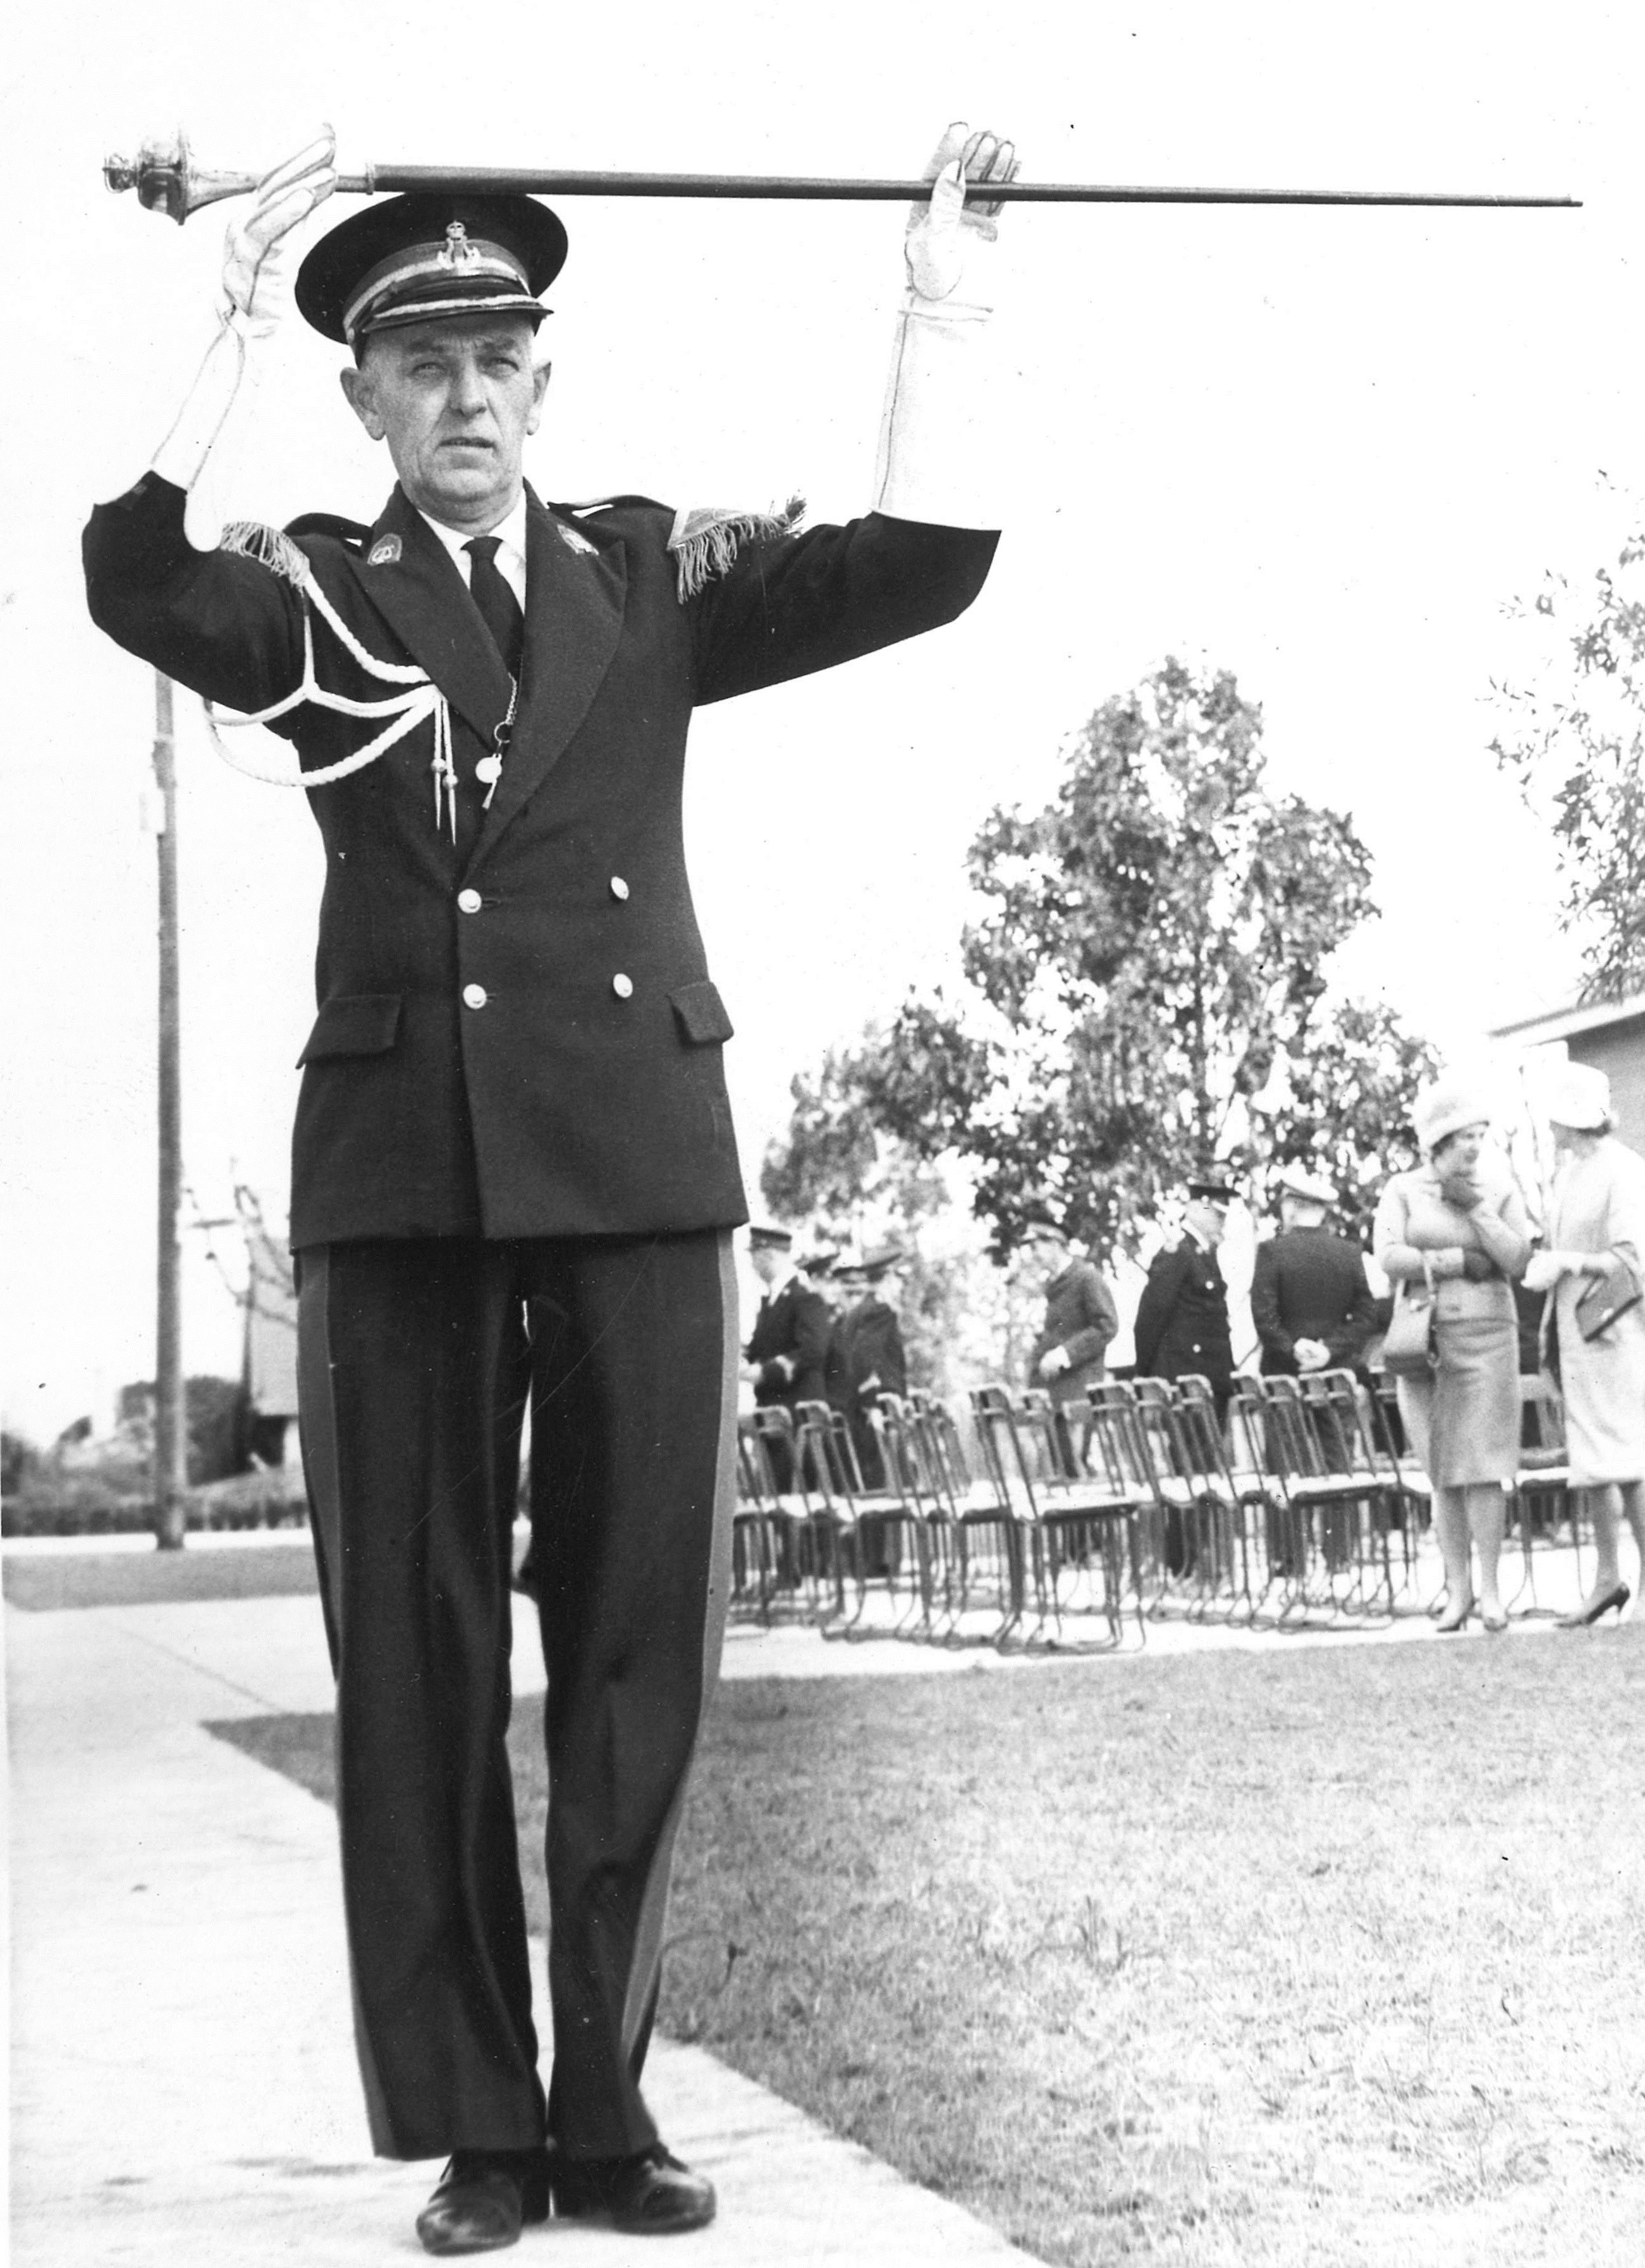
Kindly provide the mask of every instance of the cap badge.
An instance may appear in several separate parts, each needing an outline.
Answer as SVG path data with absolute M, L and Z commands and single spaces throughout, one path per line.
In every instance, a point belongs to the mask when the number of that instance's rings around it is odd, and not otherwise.
M 445 244 L 438 256 L 441 264 L 455 269 L 468 269 L 479 264 L 481 258 L 479 249 L 469 242 L 464 223 L 454 221 L 447 225 Z
M 397 535 L 391 534 L 380 537 L 373 547 L 368 556 L 368 563 L 376 566 L 396 563 L 401 560 L 402 549 L 402 539 Z

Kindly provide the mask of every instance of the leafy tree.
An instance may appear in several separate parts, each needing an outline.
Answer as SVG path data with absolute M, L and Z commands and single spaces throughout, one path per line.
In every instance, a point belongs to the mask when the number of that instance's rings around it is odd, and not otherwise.
M 184 1381 L 188 1484 L 195 1487 L 247 1469 L 249 1461 L 246 1452 L 247 1414 L 245 1389 L 241 1382 L 210 1374 L 194 1374 Z M 140 1429 L 146 1447 L 151 1447 L 155 1386 L 151 1380 L 129 1383 L 120 1390 L 118 1406 L 127 1425 Z
M 1040 813 L 995 810 L 971 849 L 970 874 L 985 910 L 962 939 L 966 994 L 908 1001 L 890 1031 L 833 1062 L 831 1079 L 803 1094 L 807 1147 L 844 1181 L 861 1164 L 871 1131 L 920 1160 L 952 1152 L 971 1169 L 976 1204 L 1003 1253 L 1019 1241 L 1027 1205 L 1050 1199 L 1089 1244 L 1134 1250 L 1162 1197 L 1210 1158 L 1242 1172 L 1303 1159 L 1351 1191 L 1385 1173 L 1413 1094 L 1434 1060 L 1383 1009 L 1329 1001 L 1325 963 L 1370 913 L 1369 856 L 1344 816 L 1265 790 L 1260 714 L 1227 672 L 1198 674 L 1170 659 L 1137 688 L 1103 703 L 1073 740 L 1059 792 Z
M 1578 598 L 1563 578 L 1549 576 L 1531 610 L 1558 630 L 1564 653 L 1553 674 L 1532 688 L 1493 688 L 1508 722 L 1491 747 L 1503 770 L 1516 777 L 1528 803 L 1549 825 L 1564 891 L 1562 925 L 1582 939 L 1582 1000 L 1618 1000 L 1645 988 L 1645 575 L 1644 533 L 1625 542 L 1615 568 L 1597 571 L 1590 594 Z

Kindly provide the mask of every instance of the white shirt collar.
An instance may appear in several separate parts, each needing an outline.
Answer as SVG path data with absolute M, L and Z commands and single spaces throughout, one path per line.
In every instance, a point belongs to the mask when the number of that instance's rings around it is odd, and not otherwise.
M 524 609 L 526 585 L 527 502 L 523 487 L 515 504 L 506 517 L 488 533 L 500 540 L 495 563 Z M 472 559 L 464 548 L 471 534 L 446 526 L 418 508 L 420 515 L 450 555 L 467 584 L 471 581 Z

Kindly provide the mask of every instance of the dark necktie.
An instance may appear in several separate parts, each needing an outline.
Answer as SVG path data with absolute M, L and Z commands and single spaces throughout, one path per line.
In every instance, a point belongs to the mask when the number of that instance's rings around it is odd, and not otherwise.
M 519 681 L 525 625 L 520 605 L 495 563 L 501 539 L 491 536 L 468 541 L 462 546 L 471 557 L 470 592 L 498 652 L 513 679 Z

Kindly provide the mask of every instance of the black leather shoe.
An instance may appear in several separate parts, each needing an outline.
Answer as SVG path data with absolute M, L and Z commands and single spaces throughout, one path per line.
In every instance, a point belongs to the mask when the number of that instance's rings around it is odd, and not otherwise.
M 598 2220 L 623 2233 L 667 2235 L 704 2228 L 714 2217 L 717 2199 L 711 2182 L 690 2170 L 659 2144 L 645 2152 L 623 2158 L 555 2161 L 551 2176 L 554 2208 L 559 2216 Z
M 1601 1593 L 1597 1593 L 1574 1611 L 1558 1618 L 1558 1628 L 1578 1629 L 1590 1626 L 1614 1609 L 1619 1620 L 1622 1609 L 1627 1605 L 1631 1594 L 1627 1585 L 1619 1582 Z
M 496 2152 L 465 2150 L 454 2153 L 415 2225 L 424 2249 L 433 2255 L 454 2255 L 505 2248 L 519 2241 L 522 2225 L 546 2220 L 549 2210 L 549 2154 L 545 2150 Z

